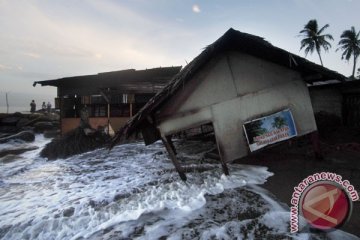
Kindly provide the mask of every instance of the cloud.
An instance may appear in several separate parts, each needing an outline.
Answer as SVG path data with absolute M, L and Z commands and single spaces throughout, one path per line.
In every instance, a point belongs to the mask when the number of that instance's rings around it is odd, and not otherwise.
M 4 70 L 8 70 L 13 68 L 5 65 L 0 64 L 0 71 Z
M 36 53 L 30 52 L 25 52 L 27 53 L 23 53 L 23 55 L 33 58 L 37 59 L 40 58 L 40 55 Z
M 195 13 L 200 13 L 201 11 L 200 7 L 198 6 L 200 5 L 194 4 L 192 7 L 192 11 Z

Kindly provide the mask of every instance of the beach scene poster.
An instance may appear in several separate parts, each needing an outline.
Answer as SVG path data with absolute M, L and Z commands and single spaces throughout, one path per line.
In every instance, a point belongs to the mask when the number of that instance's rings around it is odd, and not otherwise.
M 293 116 L 290 109 L 286 109 L 279 112 L 260 118 L 256 119 L 246 122 L 243 126 L 244 130 L 251 153 L 252 152 L 260 149 L 271 144 L 286 140 L 297 136 L 297 132 Z

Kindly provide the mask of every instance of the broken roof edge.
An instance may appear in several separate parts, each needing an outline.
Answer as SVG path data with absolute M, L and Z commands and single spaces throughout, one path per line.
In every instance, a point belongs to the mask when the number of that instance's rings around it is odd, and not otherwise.
M 117 133 L 113 139 L 109 147 L 110 149 L 122 140 L 130 137 L 134 133 L 137 126 L 157 109 L 169 98 L 188 80 L 213 56 L 223 51 L 237 50 L 286 67 L 305 74 L 314 75 L 319 75 L 318 79 L 312 79 L 307 82 L 312 84 L 317 81 L 324 81 L 336 79 L 340 81 L 345 81 L 346 77 L 334 71 L 309 61 L 297 55 L 280 48 L 274 46 L 263 38 L 258 36 L 240 32 L 231 28 L 218 39 L 207 47 L 178 73 L 173 78 L 165 87 L 146 103 L 144 107 L 140 109 L 138 113 L 133 116 Z M 271 54 L 275 55 L 276 59 L 272 58 Z
M 182 69 L 182 66 L 171 66 L 167 67 L 161 67 L 141 69 L 138 70 L 134 69 L 127 69 L 115 71 L 106 72 L 102 72 L 95 74 L 66 77 L 55 79 L 39 81 L 35 81 L 33 84 L 33 88 L 34 87 L 38 84 L 42 86 L 53 86 L 57 87 L 61 80 L 62 81 L 71 79 L 84 78 L 95 78 L 101 76 L 107 75 L 114 74 L 139 73 L 149 71 L 153 71 L 163 69 L 161 70 L 175 69 L 179 71 Z

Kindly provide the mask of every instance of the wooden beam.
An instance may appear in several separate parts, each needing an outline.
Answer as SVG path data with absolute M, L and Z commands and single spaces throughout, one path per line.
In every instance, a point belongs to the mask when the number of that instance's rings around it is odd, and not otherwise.
M 177 155 L 177 152 L 175 147 L 172 141 L 171 136 L 172 135 L 168 135 L 167 137 L 166 135 L 166 140 L 167 140 L 175 155 Z
M 220 158 L 221 165 L 224 173 L 225 175 L 229 175 L 229 172 L 226 161 L 224 159 L 224 151 L 222 147 L 222 145 L 219 141 L 215 133 L 216 142 Z
M 182 167 L 178 161 L 176 157 L 175 153 L 172 148 L 170 144 L 167 140 L 167 137 L 162 136 L 161 138 L 163 143 L 165 146 L 169 155 L 169 156 L 175 167 L 175 168 L 179 175 L 182 180 L 185 181 L 187 180 L 187 178 Z

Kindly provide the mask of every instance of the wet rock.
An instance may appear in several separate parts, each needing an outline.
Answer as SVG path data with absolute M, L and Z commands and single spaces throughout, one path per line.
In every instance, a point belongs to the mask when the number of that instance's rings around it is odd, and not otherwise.
M 0 138 L 2 138 L 7 137 L 11 135 L 10 133 L 6 133 L 0 132 Z
M 16 126 L 20 128 L 20 127 L 24 127 L 24 126 L 28 125 L 29 121 L 30 122 L 28 118 L 22 118 L 17 122 Z
M 70 217 L 74 214 L 75 210 L 73 207 L 71 207 L 63 211 L 63 216 L 66 217 Z
M 34 146 L 20 146 L 18 147 L 14 147 L 2 149 L 0 151 L 0 157 L 3 157 L 9 155 L 18 155 L 28 151 L 30 151 L 38 149 L 38 147 Z
M 75 129 L 60 137 L 54 139 L 44 147 L 40 154 L 41 157 L 47 158 L 50 160 L 54 160 L 60 158 L 66 158 L 70 156 L 94 150 L 103 147 L 110 142 L 110 137 L 101 131 L 95 131 L 94 134 L 87 136 L 85 133 L 83 128 L 79 127 Z
M 34 141 L 35 137 L 34 133 L 30 131 L 23 131 L 21 132 L 13 135 L 7 136 L 9 137 L 0 138 L 0 143 L 5 143 L 10 141 L 11 140 L 21 140 L 26 142 L 30 142 Z
M 60 128 L 60 124 L 59 121 L 51 121 L 52 125 L 57 128 Z
M 44 132 L 46 130 L 53 130 L 55 128 L 51 122 L 44 122 L 40 121 L 42 122 L 37 122 L 32 126 L 34 126 L 34 130 L 35 132 L 40 133 Z
M 10 116 L 8 117 L 4 117 L 6 118 L 1 119 L 1 124 L 5 126 L 16 126 L 16 125 L 21 118 L 22 117 Z
M 1 150 L 0 151 L 0 158 L 6 156 L 11 155 L 12 155 L 16 156 L 23 153 L 28 151 L 32 151 L 38 149 L 38 147 L 34 146 L 25 146 L 21 147 L 21 146 L 19 147 L 6 148 Z M 9 158 L 9 160 L 11 160 L 11 156 Z
M 25 117 L 23 116 L 25 115 L 20 112 L 16 112 L 12 114 L 14 117 Z
M 54 138 L 60 135 L 60 130 L 45 130 L 44 133 L 43 132 L 45 138 Z
M 5 163 L 10 163 L 20 159 L 22 159 L 22 157 L 17 156 L 19 155 L 12 154 L 8 154 L 3 157 L 0 157 L 0 162 Z M 0 151 L 0 155 L 2 154 Z
M 5 133 L 14 133 L 18 132 L 18 128 L 15 126 L 0 126 L 0 132 Z

